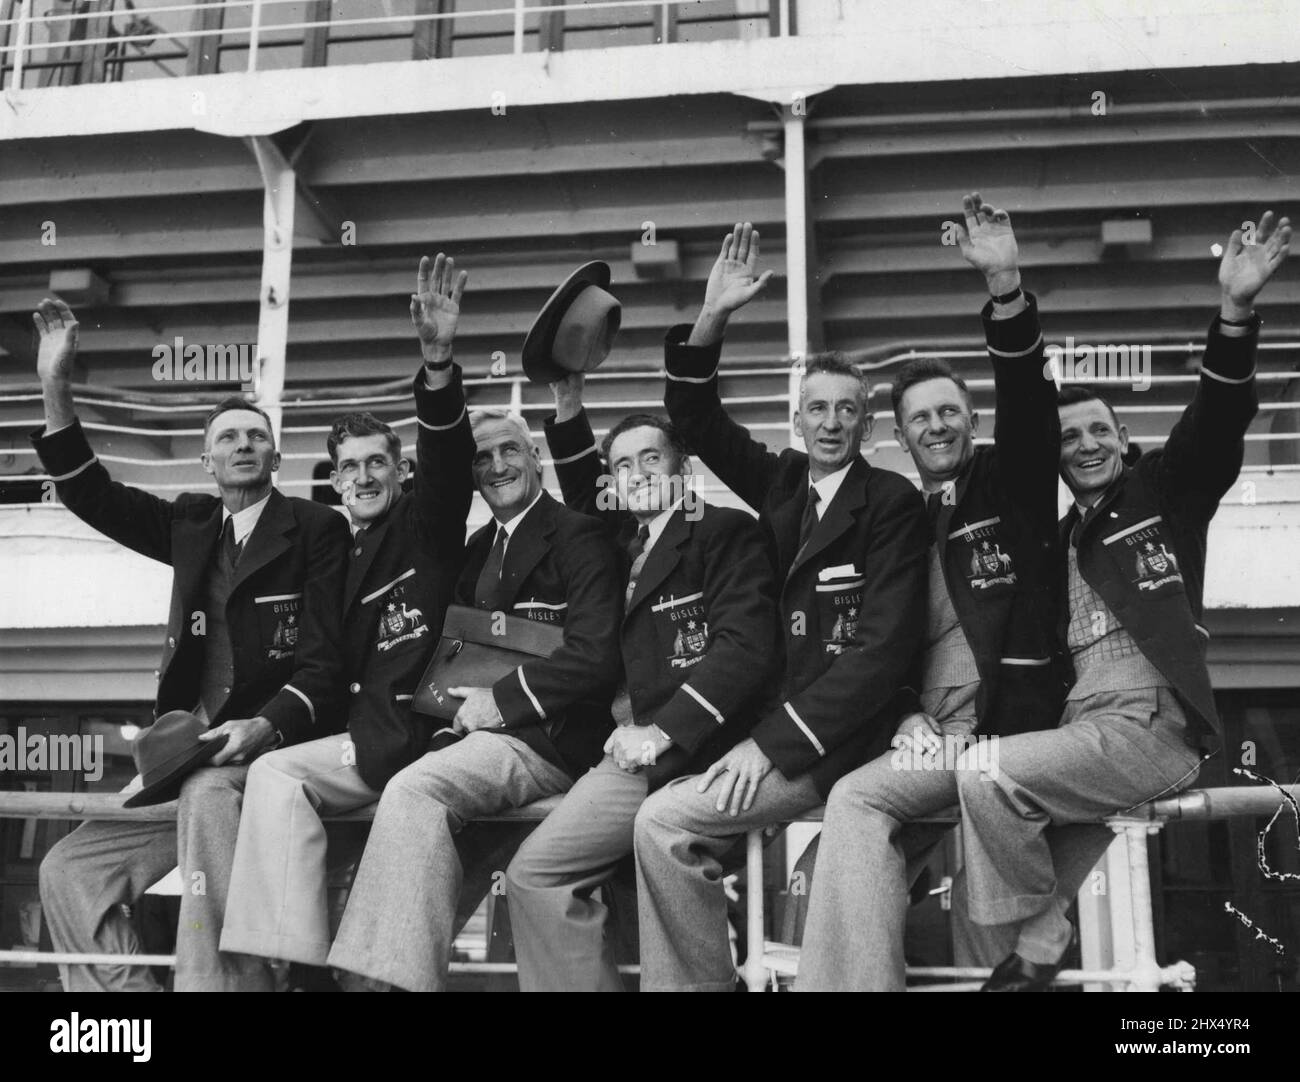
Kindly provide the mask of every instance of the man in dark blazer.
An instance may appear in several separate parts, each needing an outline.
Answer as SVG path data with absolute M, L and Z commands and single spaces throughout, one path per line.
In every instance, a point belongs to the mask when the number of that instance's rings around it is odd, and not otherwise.
M 311 966 L 325 966 L 330 946 L 326 892 L 326 835 L 322 817 L 375 803 L 389 778 L 426 752 L 434 726 L 431 718 L 411 712 L 412 699 L 432 652 L 462 563 L 465 527 L 474 490 L 469 464 L 474 448 L 458 366 L 453 362 L 452 347 L 467 275 L 440 252 L 435 260 L 421 259 L 410 315 L 421 344 L 423 364 L 413 383 L 417 425 L 417 456 L 413 491 L 402 491 L 410 469 L 395 431 L 369 414 L 350 414 L 336 421 L 327 440 L 334 484 L 352 521 L 353 537 L 343 597 L 343 656 L 347 674 L 347 731 L 259 757 L 249 773 L 221 948 L 225 951 L 279 958 Z
M 979 419 L 964 381 L 941 360 L 912 360 L 898 371 L 891 390 L 897 438 L 917 466 L 932 525 L 926 643 L 917 710 L 902 721 L 892 750 L 840 779 L 827 800 L 796 983 L 798 990 L 904 990 L 903 934 L 908 900 L 908 872 L 948 828 L 913 822 L 957 805 L 956 759 L 972 741 L 1056 727 L 1065 693 L 1054 630 L 1055 551 L 1060 436 L 1054 382 L 1044 371 L 1044 344 L 1034 297 L 1021 289 L 1017 244 L 1008 214 L 990 207 L 975 192 L 964 198 L 964 223 L 956 226 L 962 254 L 984 277 L 990 296 L 982 315 L 996 389 L 994 444 L 976 446 Z M 1097 826 L 1100 850 L 1109 843 L 1110 831 Z
M 581 777 L 556 811 L 527 840 L 507 869 L 507 889 L 522 991 L 616 991 L 622 988 L 607 933 L 608 910 L 599 893 L 632 850 L 634 815 L 648 794 L 676 776 L 698 773 L 743 738 L 771 690 L 777 639 L 775 587 L 762 533 L 750 514 L 708 505 L 689 489 L 692 466 L 681 439 L 666 420 L 641 413 L 624 418 L 607 434 L 599 453 L 581 401 L 582 373 L 553 384 L 558 412 L 546 422 L 547 437 L 568 507 L 601 516 L 624 554 L 625 609 L 620 634 L 624 681 L 613 707 L 616 724 L 600 763 Z
M 1208 526 L 1243 465 L 1244 434 L 1257 411 L 1255 355 L 1260 322 L 1253 301 L 1289 252 L 1290 223 L 1268 212 L 1262 217 L 1252 245 L 1236 229 L 1228 241 L 1219 269 L 1221 308 L 1210 328 L 1197 391 L 1163 447 L 1126 464 L 1127 432 L 1108 403 L 1087 386 L 1067 385 L 1060 394 L 1060 472 L 1076 501 L 1061 526 L 1059 636 L 1075 674 L 1059 728 L 1009 737 L 999 743 L 996 770 L 958 770 L 970 913 L 978 924 L 1010 926 L 1017 944 L 984 985 L 984 991 L 1038 991 L 1055 977 L 1072 934 L 1065 912 L 1070 900 L 1049 843 L 1049 828 L 1094 821 L 1188 786 L 1199 771 L 1201 755 L 1221 735 L 1205 658 L 1207 633 L 1201 623 Z
M 900 692 L 913 669 L 925 624 L 925 561 L 927 533 L 923 504 L 912 484 L 896 473 L 868 466 L 859 449 L 870 430 L 869 389 L 858 371 L 840 359 L 813 360 L 805 371 L 795 423 L 808 450 L 772 453 L 725 413 L 718 394 L 717 378 L 722 335 L 730 315 L 763 288 L 772 272 L 755 277 L 759 235 L 746 223 L 728 235 L 710 277 L 703 309 L 693 328 L 683 325 L 669 330 L 666 348 L 668 412 L 689 445 L 726 484 L 760 514 L 777 580 L 784 647 L 784 671 L 779 704 L 764 713 L 748 736 L 697 777 L 678 779 L 643 803 L 635 825 L 643 989 L 727 990 L 735 986 L 721 877 L 723 857 L 749 828 L 786 822 L 820 803 L 838 778 L 885 748 L 897 724 Z
M 454 837 L 467 820 L 563 793 L 599 758 L 611 727 L 610 701 L 619 676 L 618 637 L 621 596 L 615 552 L 598 521 L 562 506 L 542 489 L 540 455 L 522 418 L 497 410 L 474 413 L 472 477 L 494 518 L 468 541 L 464 570 L 456 587 L 456 603 L 561 626 L 564 642 L 550 657 L 527 661 L 488 688 L 450 688 L 463 701 L 454 724 L 466 736 L 399 771 L 386 785 L 328 963 L 379 982 L 413 991 L 439 991 L 445 986 L 457 903 L 464 874 Z M 471 462 L 447 461 L 446 470 L 471 469 Z
M 226 738 L 209 765 L 188 776 L 181 790 L 177 823 L 85 823 L 49 850 L 40 870 L 41 899 L 56 950 L 128 955 L 140 947 L 123 909 L 179 863 L 182 881 L 175 984 L 176 990 L 232 990 L 270 987 L 271 974 L 261 959 L 217 953 L 248 760 L 271 747 L 296 744 L 336 730 L 341 723 L 340 596 L 348 533 L 341 515 L 316 503 L 282 495 L 271 484 L 280 459 L 269 417 L 239 397 L 220 402 L 205 420 L 202 464 L 215 479 L 219 495 L 183 494 L 172 502 L 112 481 L 86 441 L 73 407 L 70 378 L 79 327 L 65 303 L 45 300 L 35 318 L 40 339 L 38 366 L 45 405 L 45 425 L 32 440 L 65 505 L 88 524 L 121 544 L 175 569 L 166 639 L 154 716 L 174 710 L 192 711 L 211 726 L 204 739 Z M 73 967 L 62 969 L 68 990 L 153 990 L 158 986 L 146 967 Z

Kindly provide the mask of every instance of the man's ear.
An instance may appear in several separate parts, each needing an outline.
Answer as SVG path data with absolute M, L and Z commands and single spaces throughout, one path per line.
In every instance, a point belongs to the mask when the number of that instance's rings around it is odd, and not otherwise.
M 1127 451 L 1129 443 L 1129 433 L 1127 428 L 1124 424 L 1120 424 L 1118 430 L 1118 437 L 1121 451 L 1121 455 Z
M 901 429 L 896 423 L 893 429 L 893 435 L 900 448 L 906 451 L 910 450 Z
M 979 421 L 979 413 L 972 410 L 970 414 L 971 422 L 971 431 L 972 437 L 978 433 Z
M 344 483 L 337 470 L 332 470 L 330 474 L 330 483 L 335 492 L 342 495 L 344 488 Z
M 400 484 L 404 484 L 410 475 L 411 471 L 411 463 L 409 459 L 403 457 L 398 459 L 397 468 L 397 479 Z
M 874 415 L 868 411 L 864 418 L 864 428 L 860 443 L 865 443 L 870 440 L 874 426 Z
M 281 464 L 281 452 L 277 450 L 273 452 L 271 466 L 273 474 L 274 473 L 279 471 Z
M 214 474 L 215 470 L 210 453 L 206 450 L 200 454 L 200 462 L 205 472 L 210 475 Z
M 679 471 L 680 475 L 684 477 L 690 477 L 693 473 L 693 465 L 689 455 L 683 455 L 680 460 Z

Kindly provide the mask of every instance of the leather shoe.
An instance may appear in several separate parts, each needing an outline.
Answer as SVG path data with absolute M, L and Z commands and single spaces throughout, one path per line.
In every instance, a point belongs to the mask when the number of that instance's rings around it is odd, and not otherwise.
M 981 988 L 980 992 L 1045 992 L 1061 967 L 1060 961 L 1050 966 L 1028 962 L 1013 952 L 996 967 Z

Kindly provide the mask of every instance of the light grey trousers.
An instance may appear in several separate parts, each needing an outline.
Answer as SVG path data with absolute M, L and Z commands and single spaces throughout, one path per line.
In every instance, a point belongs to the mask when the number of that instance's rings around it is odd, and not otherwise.
M 1029 962 L 1053 965 L 1068 946 L 1071 930 L 1063 907 L 1068 904 L 1048 829 L 1054 826 L 1091 823 L 1190 785 L 1199 770 L 1200 756 L 1183 741 L 1186 725 L 1183 712 L 1171 689 L 1147 688 L 1104 693 L 1068 703 L 1059 728 L 1009 737 L 999 741 L 997 772 L 958 769 L 956 779 L 961 806 L 970 916 L 981 925 L 1013 925 L 1017 931 L 1016 951 Z
M 774 768 L 760 783 L 752 808 L 735 816 L 716 810 L 718 779 L 702 794 L 697 791 L 699 776 L 682 777 L 659 790 L 643 803 L 635 819 L 634 838 L 637 865 L 642 991 L 733 991 L 737 981 L 727 931 L 727 904 L 723 886 L 724 862 L 732 850 L 743 847 L 744 833 L 751 829 L 784 823 L 821 804 L 821 796 L 807 774 L 789 781 Z M 762 889 L 762 884 L 751 884 L 749 889 Z
M 322 817 L 373 804 L 381 796 L 367 785 L 352 762 L 352 742 L 344 733 L 273 751 L 255 760 L 249 771 L 230 884 L 230 895 L 220 944 L 222 950 L 324 966 L 330 949 L 327 891 L 327 836 Z
M 507 869 L 507 896 L 522 991 L 621 991 L 623 987 L 607 932 L 608 908 L 600 897 L 601 887 L 612 877 L 619 862 L 632 853 L 634 821 L 648 791 L 645 771 L 633 773 L 622 770 L 609 755 L 576 782 L 561 804 L 523 844 Z
M 175 990 L 180 991 L 271 990 L 274 981 L 265 960 L 218 952 L 247 768 L 243 766 L 202 767 L 186 779 L 180 792 L 177 822 L 85 822 L 50 849 L 41 865 L 39 875 L 42 906 L 56 952 L 139 954 L 141 945 L 121 906 L 133 904 L 153 884 L 179 865 L 182 884 L 176 951 Z M 62 982 L 66 991 L 156 991 L 160 988 L 147 966 L 61 966 Z
M 441 991 L 445 986 L 464 871 L 454 838 L 467 820 L 565 792 L 572 783 L 567 774 L 514 737 L 501 732 L 479 730 L 443 750 L 430 752 L 394 776 L 384 789 L 328 964 L 411 991 Z

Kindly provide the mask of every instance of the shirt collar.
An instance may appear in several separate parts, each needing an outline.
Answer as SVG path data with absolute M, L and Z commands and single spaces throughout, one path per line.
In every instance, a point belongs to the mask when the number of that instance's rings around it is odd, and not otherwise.
M 253 531 L 270 497 L 269 493 L 261 501 L 233 513 L 223 505 L 222 530 L 229 518 L 234 520 L 233 528 L 235 544 L 242 544 Z
M 664 531 L 673 514 L 681 507 L 684 501 L 684 497 L 680 497 L 668 508 L 660 512 L 648 525 L 648 537 L 643 551 L 648 552 L 655 544 Z
M 504 523 L 498 523 L 498 526 L 505 529 L 508 541 L 513 537 L 513 533 L 519 525 L 524 517 L 530 512 L 540 499 L 544 490 L 539 490 L 538 493 L 526 508 Z
M 819 498 L 816 509 L 819 519 L 824 515 L 826 509 L 834 498 L 853 464 L 853 459 L 845 466 L 814 483 L 809 474 L 810 487 L 817 490 Z

